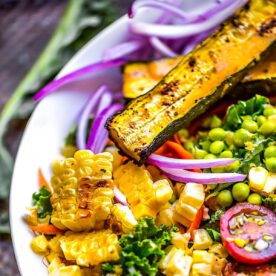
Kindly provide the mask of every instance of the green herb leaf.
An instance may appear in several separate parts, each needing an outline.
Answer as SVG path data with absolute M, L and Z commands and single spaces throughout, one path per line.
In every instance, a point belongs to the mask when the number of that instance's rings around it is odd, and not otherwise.
M 221 236 L 220 232 L 217 231 L 211 228 L 206 228 L 206 230 L 212 239 L 213 241 L 220 242 L 221 240 Z
M 153 276 L 157 274 L 158 270 L 158 265 L 161 257 L 165 255 L 164 249 L 169 245 L 172 237 L 173 232 L 177 231 L 177 227 L 169 227 L 164 225 L 156 226 L 153 218 L 142 218 L 138 223 L 135 229 L 134 233 L 127 234 L 122 236 L 120 240 L 120 244 L 122 248 L 121 257 L 119 264 L 123 270 L 122 275 L 146 275 Z M 107 268 L 110 269 L 110 264 L 108 264 Z
M 263 198 L 263 205 L 267 208 L 274 212 L 275 214 L 276 212 L 276 195 L 274 194 L 270 194 L 272 195 L 267 196 L 269 197 Z
M 40 218 L 44 218 L 52 213 L 52 208 L 50 200 L 51 194 L 47 189 L 45 186 L 43 186 L 38 193 L 34 193 L 32 196 L 33 203 L 37 206 L 38 211 L 37 211 L 39 219 Z
M 264 108 L 264 104 L 270 103 L 269 102 L 268 98 L 264 97 L 265 96 L 256 95 L 256 96 L 246 101 L 240 101 L 236 104 L 229 107 L 227 111 L 224 127 L 227 129 L 234 130 L 239 129 L 243 121 L 242 116 L 250 115 L 254 117 L 259 115 L 263 113 Z

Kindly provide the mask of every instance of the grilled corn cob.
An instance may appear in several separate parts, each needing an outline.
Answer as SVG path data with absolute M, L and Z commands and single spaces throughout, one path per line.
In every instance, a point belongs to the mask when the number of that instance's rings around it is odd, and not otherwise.
M 112 213 L 113 217 L 120 226 L 120 227 L 122 230 L 122 232 L 127 233 L 131 231 L 137 223 L 137 222 L 132 212 L 129 208 L 128 206 L 125 206 L 121 204 L 116 204 L 113 206 Z
M 182 224 L 187 227 L 188 227 L 195 218 L 196 215 L 199 209 L 202 205 L 204 201 L 205 195 L 204 188 L 202 184 L 191 183 L 187 183 L 184 187 L 180 194 L 179 198 L 174 205 L 174 212 L 173 216 L 174 220 L 181 224 Z
M 136 219 L 146 216 L 152 217 L 156 217 L 158 211 L 169 201 L 172 196 L 173 192 L 169 182 L 167 179 L 161 179 L 155 182 L 153 182 L 150 174 L 147 169 L 143 166 L 138 166 L 131 162 L 128 163 L 119 167 L 114 173 L 114 182 L 123 193 L 126 197 L 132 211 Z
M 68 158 L 64 160 L 56 161 L 53 165 L 53 176 L 51 182 L 54 192 L 51 198 L 51 202 L 53 209 L 51 221 L 56 227 L 64 230 L 69 229 L 73 231 L 87 231 L 93 229 L 99 229 L 103 227 L 105 221 L 110 214 L 113 204 L 113 199 L 114 195 L 113 191 L 112 172 L 112 155 L 109 153 L 102 153 L 94 155 L 90 150 L 80 150 L 75 153 L 73 158 Z
M 118 260 L 120 252 L 120 247 L 117 235 L 107 230 L 100 231 L 87 233 L 80 233 L 66 232 L 66 234 L 60 238 L 60 246 L 66 260 L 71 261 L 75 261 L 79 265 L 86 267 L 90 265 L 97 265 L 103 262 L 114 261 Z

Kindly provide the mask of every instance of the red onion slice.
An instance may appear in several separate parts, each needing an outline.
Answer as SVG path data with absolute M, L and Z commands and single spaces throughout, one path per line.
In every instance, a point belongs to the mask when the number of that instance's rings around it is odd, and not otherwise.
M 114 201 L 117 203 L 119 203 L 125 206 L 128 206 L 127 200 L 124 194 L 116 187 L 114 189 Z
M 189 36 L 196 35 L 209 30 L 215 27 L 230 16 L 240 7 L 248 1 L 246 0 L 239 0 L 241 1 L 236 1 L 230 6 L 224 9 L 218 14 L 216 16 L 212 17 L 207 20 L 203 22 L 187 24 L 179 25 L 171 25 L 157 24 L 151 23 L 137 22 L 131 23 L 130 28 L 133 33 L 148 36 L 156 36 L 160 38 L 165 38 L 176 39 Z
M 246 175 L 237 173 L 200 173 L 194 172 L 178 169 L 172 169 L 164 168 L 160 167 L 161 170 L 171 179 L 175 181 L 184 182 L 193 182 L 203 184 L 216 184 L 232 182 L 238 182 L 243 181 L 246 177 Z
M 156 37 L 150 37 L 149 40 L 153 48 L 160 53 L 168 57 L 175 57 L 179 55 L 175 52 L 168 46 L 158 38 Z
M 90 115 L 95 108 L 99 101 L 102 96 L 107 90 L 106 86 L 101 86 L 96 92 L 91 95 L 81 114 L 79 119 L 76 137 L 76 141 L 78 149 L 85 149 L 86 145 L 86 131 Z
M 162 156 L 156 154 L 152 154 L 148 157 L 147 162 L 153 165 L 164 168 L 179 169 L 186 169 L 205 168 L 209 168 L 226 165 L 233 163 L 236 160 L 231 158 L 208 159 L 179 159 Z
M 33 99 L 36 101 L 38 101 L 42 99 L 48 95 L 52 93 L 57 89 L 62 86 L 81 76 L 87 75 L 93 73 L 93 72 L 118 67 L 122 65 L 127 61 L 123 59 L 119 59 L 117 60 L 107 61 L 105 62 L 101 61 L 81 68 L 64 76 L 49 83 L 36 94 Z
M 117 112 L 123 108 L 122 104 L 114 104 L 104 109 L 95 119 L 92 125 L 88 141 L 86 147 L 86 148 L 91 150 L 95 153 L 97 153 L 102 152 L 108 140 L 108 133 L 104 126 L 108 118 L 113 115 Z
M 105 51 L 103 55 L 103 59 L 104 61 L 118 59 L 118 58 L 122 58 L 140 49 L 145 45 L 145 41 L 139 40 L 129 40 L 131 41 L 124 42 L 113 47 Z

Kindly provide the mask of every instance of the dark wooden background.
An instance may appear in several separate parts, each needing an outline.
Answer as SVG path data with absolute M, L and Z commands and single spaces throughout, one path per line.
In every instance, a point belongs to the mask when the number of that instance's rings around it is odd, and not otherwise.
M 43 50 L 52 34 L 68 2 L 67 0 L 0 0 L 0 111 L 19 83 Z M 0 236 L 0 276 L 15 276 L 19 275 L 13 252 L 10 235 Z M 113 0 L 113 3 L 122 15 L 126 11 L 127 7 L 131 1 L 129 0 Z M 18 144 L 15 139 L 14 143 Z

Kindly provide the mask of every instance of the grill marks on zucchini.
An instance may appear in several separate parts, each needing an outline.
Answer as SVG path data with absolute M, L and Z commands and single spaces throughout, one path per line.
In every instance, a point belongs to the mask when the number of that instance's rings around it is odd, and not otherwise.
M 276 37 L 276 31 L 272 23 L 276 17 L 276 2 L 271 0 L 252 0 L 249 6 L 238 12 L 234 18 L 227 21 L 214 34 L 181 60 L 179 64 L 173 69 L 149 92 L 135 99 L 119 114 L 110 119 L 107 125 L 111 138 L 125 154 L 141 163 L 174 133 L 204 111 L 213 103 L 222 97 L 237 83 L 243 78 L 246 72 L 274 42 Z M 268 28 L 264 32 L 264 26 L 273 26 Z

